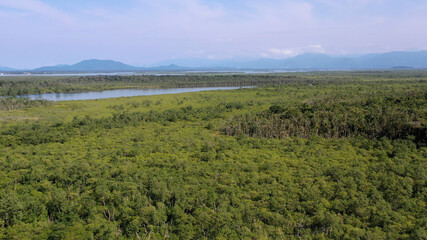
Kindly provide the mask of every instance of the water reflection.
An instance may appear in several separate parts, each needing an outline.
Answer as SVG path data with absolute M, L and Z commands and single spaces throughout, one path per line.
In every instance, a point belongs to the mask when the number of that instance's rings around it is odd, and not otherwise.
M 229 90 L 243 88 L 248 88 L 247 86 L 245 87 L 204 87 L 188 88 L 184 88 L 146 89 L 128 89 L 110 90 L 99 92 L 68 93 L 48 93 L 44 94 L 32 95 L 20 96 L 23 97 L 27 97 L 31 99 L 44 99 L 54 101 L 80 100 L 100 99 L 111 98 L 150 95 L 173 94 L 191 92 L 207 91 L 216 90 Z

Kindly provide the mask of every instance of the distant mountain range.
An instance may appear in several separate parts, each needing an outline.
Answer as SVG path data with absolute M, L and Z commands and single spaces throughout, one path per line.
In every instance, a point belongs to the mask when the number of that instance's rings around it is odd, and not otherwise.
M 0 66 L 0 71 L 16 71 L 17 69 L 10 68 L 8 67 L 4 67 Z
M 91 60 L 85 60 L 80 62 L 73 65 L 65 65 L 47 66 L 34 69 L 33 72 L 84 72 L 120 71 L 150 71 L 159 70 L 159 71 L 163 70 L 167 71 L 174 70 L 185 70 L 188 68 L 179 66 L 172 64 L 166 66 L 152 67 L 149 68 L 145 67 L 137 67 L 125 64 L 124 63 L 111 60 L 101 60 L 93 59 Z
M 427 68 L 427 51 L 420 51 L 418 52 L 394 52 L 379 54 L 370 54 L 357 57 L 338 57 L 321 54 L 313 54 L 311 53 L 299 55 L 293 58 L 281 59 L 273 59 L 265 58 L 246 61 L 226 60 L 189 59 L 180 59 L 164 61 L 157 64 L 168 64 L 172 63 L 180 65 L 184 65 L 190 67 L 203 67 L 207 68 L 212 67 L 220 68 L 245 69 L 311 69 L 315 70 L 328 69 L 379 69 L 402 68 Z
M 302 69 L 310 70 L 369 69 L 397 69 L 420 68 L 427 68 L 427 51 L 421 51 L 417 52 L 394 52 L 379 54 L 370 54 L 357 57 L 336 57 L 323 54 L 303 54 L 292 58 L 282 59 L 271 59 L 267 58 L 251 60 L 234 59 L 222 60 L 196 59 L 179 59 L 164 61 L 157 64 L 160 66 L 150 67 L 136 67 L 119 62 L 110 60 L 99 60 L 95 59 L 82 61 L 72 65 L 66 65 L 46 66 L 30 70 L 24 70 L 31 72 L 82 72 L 125 71 L 174 71 L 197 70 L 211 70 L 256 69 L 271 69 L 295 70 Z M 0 71 L 25 71 L 6 67 L 0 67 Z
M 42 72 L 55 72 L 64 71 L 68 72 L 81 71 L 86 71 L 90 72 L 97 71 L 102 71 L 106 70 L 111 71 L 132 71 L 138 68 L 119 62 L 110 60 L 99 60 L 93 59 L 91 60 L 85 60 L 80 62 L 73 65 L 65 65 L 47 66 L 34 69 L 33 71 Z

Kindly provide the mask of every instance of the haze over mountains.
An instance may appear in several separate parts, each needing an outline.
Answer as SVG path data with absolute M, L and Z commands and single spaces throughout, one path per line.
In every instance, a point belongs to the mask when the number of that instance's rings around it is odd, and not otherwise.
M 80 62 L 73 65 L 66 65 L 48 66 L 37 68 L 31 71 L 40 72 L 69 72 L 82 71 L 87 72 L 110 71 L 138 71 L 171 70 L 186 70 L 186 67 L 182 67 L 172 64 L 166 66 L 152 67 L 149 68 L 145 67 L 138 67 L 125 64 L 121 62 L 110 60 L 104 60 L 93 59 L 89 60 L 85 60 Z
M 270 70 L 275 69 L 290 70 L 307 69 L 311 70 L 346 69 L 379 69 L 402 68 L 427 68 L 427 51 L 421 51 L 417 52 L 394 52 L 379 54 L 370 54 L 357 57 L 336 57 L 323 54 L 303 54 L 292 58 L 282 59 L 271 59 L 267 58 L 252 60 L 248 60 L 228 59 L 224 60 L 188 58 L 186 59 L 177 59 L 159 62 L 156 67 L 138 67 L 111 60 L 99 60 L 95 59 L 82 61 L 72 65 L 65 65 L 47 66 L 25 71 L 38 72 L 78 72 L 121 71 L 176 71 L 210 69 L 263 69 Z M 0 67 L 0 71 L 19 71 L 21 70 L 5 67 Z
M 336 57 L 323 54 L 315 54 L 309 53 L 296 56 L 296 57 L 284 59 L 272 59 L 266 58 L 247 61 L 237 61 L 232 59 L 224 60 L 194 59 L 180 59 L 164 61 L 159 63 L 165 65 L 173 63 L 178 65 L 192 67 L 215 67 L 251 69 L 386 69 L 398 67 L 411 68 L 427 68 L 427 51 L 420 51 L 418 52 L 394 52 L 379 54 L 370 54 L 357 57 Z
M 7 67 L 0 66 L 0 71 L 12 71 L 17 70 L 12 68 Z

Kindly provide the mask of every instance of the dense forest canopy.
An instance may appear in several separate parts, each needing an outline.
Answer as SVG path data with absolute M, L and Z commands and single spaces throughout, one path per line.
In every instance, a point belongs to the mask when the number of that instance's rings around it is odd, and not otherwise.
M 160 76 L 43 78 L 0 78 L 0 95 L 10 95 L 57 91 L 82 91 L 128 87 L 232 85 L 256 85 L 260 87 L 234 90 L 82 101 L 53 102 L 13 98 L 0 98 L 0 239 L 427 239 L 427 73 L 422 71 L 392 71 L 388 72 L 333 72 L 249 75 L 222 74 L 216 75 Z

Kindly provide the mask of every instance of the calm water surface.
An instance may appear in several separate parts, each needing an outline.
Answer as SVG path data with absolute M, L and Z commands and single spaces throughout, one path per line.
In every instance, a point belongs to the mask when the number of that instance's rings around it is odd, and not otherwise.
M 23 97 L 27 97 L 31 99 L 44 99 L 54 101 L 80 100 L 100 99 L 111 98 L 150 95 L 173 94 L 191 92 L 207 91 L 216 90 L 229 90 L 243 88 L 251 88 L 249 87 L 197 87 L 195 88 L 181 88 L 149 89 L 126 89 L 110 90 L 99 92 L 93 92 L 71 93 L 48 93 L 44 94 L 32 95 L 20 96 Z

